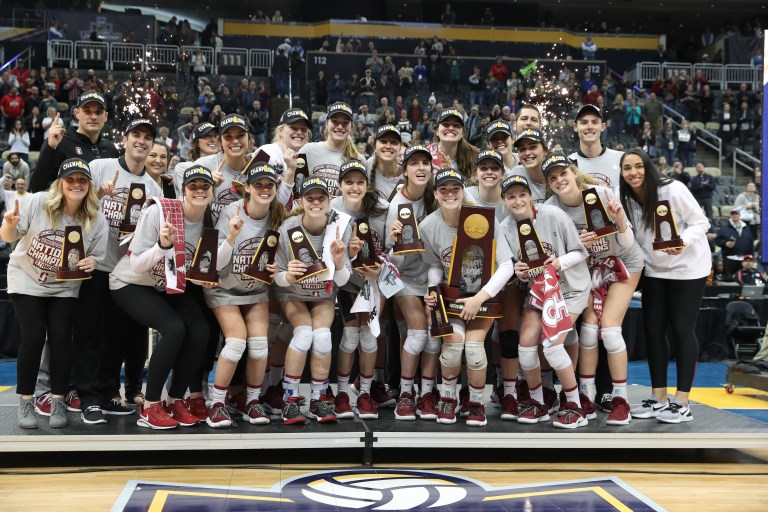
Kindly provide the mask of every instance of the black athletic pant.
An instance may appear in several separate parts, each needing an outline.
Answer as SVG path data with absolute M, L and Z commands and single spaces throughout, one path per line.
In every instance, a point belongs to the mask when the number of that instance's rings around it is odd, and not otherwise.
M 667 369 L 670 356 L 670 344 L 674 342 L 677 372 L 677 390 L 688 393 L 692 386 L 698 355 L 698 342 L 695 332 L 696 323 L 706 283 L 706 277 L 698 279 L 686 280 L 663 279 L 644 276 L 642 285 L 643 295 L 642 299 L 643 323 L 645 330 L 648 362 L 653 388 L 667 388 Z
M 73 345 L 75 354 L 73 364 L 73 380 L 75 388 L 81 401 L 81 406 L 83 410 L 92 405 L 102 405 L 102 399 L 99 387 L 99 373 L 101 368 L 102 354 L 102 331 L 106 322 L 105 315 L 105 305 L 109 300 L 108 272 L 94 270 L 91 275 L 91 279 L 82 281 L 77 304 L 79 313 L 73 319 Z
M 150 360 L 147 381 L 146 399 L 152 402 L 160 401 L 164 384 L 172 369 L 175 374 L 168 394 L 172 397 L 181 399 L 194 380 L 200 381 L 200 370 L 209 334 L 209 329 L 205 314 L 199 303 L 192 294 L 199 291 L 196 285 L 188 283 L 186 292 L 181 294 L 166 294 L 147 286 L 129 285 L 111 292 L 115 302 L 130 316 L 143 326 L 157 329 L 162 337 L 154 349 Z
M 43 348 L 47 338 L 50 350 L 50 373 L 52 394 L 64 395 L 68 392 L 71 367 L 71 346 L 72 324 L 77 298 L 41 297 L 19 294 L 9 294 L 21 330 L 21 343 L 17 359 L 17 394 L 30 395 L 34 393 Z

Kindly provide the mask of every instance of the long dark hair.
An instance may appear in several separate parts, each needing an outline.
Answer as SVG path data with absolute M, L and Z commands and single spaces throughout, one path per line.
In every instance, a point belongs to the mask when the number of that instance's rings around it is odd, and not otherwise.
M 653 226 L 654 218 L 655 206 L 658 199 L 658 192 L 660 187 L 670 184 L 674 180 L 660 174 L 647 153 L 639 148 L 633 148 L 626 151 L 622 156 L 620 162 L 621 168 L 625 159 L 628 155 L 635 155 L 641 158 L 645 171 L 645 175 L 643 185 L 645 196 L 641 202 L 634 192 L 624 179 L 620 179 L 620 194 L 621 202 L 628 217 L 631 217 L 629 202 L 631 198 L 640 205 L 641 211 L 641 219 L 645 226 Z M 637 219 L 629 218 L 637 229 L 638 224 Z
M 434 192 L 434 175 L 428 181 L 422 197 L 425 210 L 427 214 L 432 213 L 437 208 L 436 204 L 436 200 Z M 405 185 L 403 188 L 407 188 L 408 184 L 408 179 L 406 171 L 407 162 L 403 162 L 402 167 L 402 174 Z

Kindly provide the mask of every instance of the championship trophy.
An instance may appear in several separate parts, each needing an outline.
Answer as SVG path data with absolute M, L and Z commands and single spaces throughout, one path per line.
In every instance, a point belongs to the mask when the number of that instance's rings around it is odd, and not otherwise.
M 298 153 L 296 160 L 296 169 L 294 175 L 294 182 L 293 195 L 295 204 L 299 204 L 299 201 L 301 186 L 304 180 L 309 177 L 309 170 L 307 158 L 304 153 Z
M 55 278 L 59 281 L 82 280 L 91 279 L 91 275 L 77 267 L 77 263 L 85 257 L 85 250 L 80 226 L 66 226 L 65 231 L 61 254 L 61 262 Z
M 447 283 L 440 286 L 445 301 L 447 314 L 458 316 L 464 308 L 463 304 L 457 302 L 457 299 L 473 297 L 490 278 L 494 271 L 495 261 L 495 245 L 494 232 L 495 210 L 491 208 L 467 206 L 462 206 L 460 214 L 457 234 L 454 239 Z M 503 316 L 502 305 L 496 298 L 492 298 L 481 306 L 477 316 L 481 318 L 497 318 Z
M 674 216 L 670 207 L 669 201 L 665 200 L 661 200 L 656 203 L 654 214 L 654 239 L 652 246 L 654 250 L 660 250 L 684 247 L 684 243 L 677 230 Z M 668 224 L 670 229 L 670 236 L 668 240 L 663 239 L 662 228 L 665 222 Z
M 429 288 L 428 295 L 436 297 L 436 304 L 431 310 L 431 322 L 430 333 L 432 337 L 443 337 L 453 333 L 453 328 L 447 319 L 445 305 L 440 289 L 440 287 L 432 286 Z
M 232 186 L 237 192 L 239 196 L 243 197 L 245 193 L 246 179 L 248 171 L 251 167 L 262 163 L 267 164 L 270 159 L 270 155 L 262 150 L 258 150 L 252 157 L 244 169 L 236 178 L 232 180 Z
M 425 247 L 421 239 L 412 204 L 410 203 L 398 204 L 398 218 L 403 226 L 402 230 L 394 244 L 393 249 L 393 254 L 421 253 L 425 251 Z
M 357 221 L 357 236 L 363 243 L 363 245 L 355 260 L 353 261 L 354 269 L 359 270 L 363 270 L 366 266 L 370 267 L 375 266 L 378 260 L 369 223 L 369 219 L 366 217 Z
M 277 248 L 280 235 L 278 231 L 267 230 L 264 236 L 260 242 L 250 264 L 245 270 L 243 274 L 255 280 L 268 284 L 272 283 L 272 275 L 267 271 L 266 266 L 274 263 Z
M 119 227 L 120 234 L 128 234 L 134 232 L 141 212 L 141 209 L 146 200 L 145 187 L 144 183 L 131 183 L 129 193 L 125 204 L 123 220 Z
M 218 236 L 218 230 L 214 228 L 203 228 L 194 256 L 191 266 L 187 271 L 186 278 L 187 280 L 200 283 L 219 284 L 219 276 L 216 268 L 217 264 Z
M 587 231 L 593 232 L 599 238 L 618 232 L 618 228 L 608 215 L 604 205 L 595 188 L 590 188 L 582 191 L 583 205 L 586 221 Z
M 287 231 L 289 238 L 291 251 L 294 259 L 298 260 L 304 263 L 307 267 L 305 274 L 296 280 L 298 282 L 305 280 L 318 274 L 325 271 L 327 268 L 324 262 L 318 256 L 313 246 L 301 227 L 298 226 Z
M 518 236 L 521 260 L 528 264 L 529 270 L 540 268 L 545 266 L 545 262 L 548 258 L 537 233 L 530 218 L 517 221 Z

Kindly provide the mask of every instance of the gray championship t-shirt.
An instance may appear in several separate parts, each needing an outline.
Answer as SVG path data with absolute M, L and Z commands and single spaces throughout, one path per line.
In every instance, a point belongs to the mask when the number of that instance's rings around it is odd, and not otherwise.
M 347 160 L 343 156 L 343 152 L 329 149 L 325 142 L 312 142 L 305 145 L 299 152 L 306 156 L 308 171 L 308 176 L 316 176 L 322 178 L 328 188 L 331 197 L 339 196 L 340 194 L 338 177 L 340 168 Z
M 569 155 L 570 160 L 575 160 L 580 171 L 585 174 L 589 174 L 603 185 L 614 190 L 618 190 L 621 177 L 621 173 L 620 162 L 623 152 L 604 147 L 600 155 L 594 158 L 586 157 L 580 150 Z
M 518 165 L 512 169 L 509 173 L 506 173 L 504 177 L 516 175 L 524 177 L 527 179 L 530 185 L 532 198 L 535 203 L 540 204 L 546 200 L 546 194 L 547 188 L 546 183 L 539 183 L 534 180 L 524 166 Z
M 390 197 L 393 197 L 393 194 L 398 184 L 404 185 L 402 174 L 399 174 L 392 178 L 383 176 L 378 169 L 373 169 L 373 162 L 376 157 L 372 157 L 366 160 L 366 167 L 370 176 L 373 177 L 374 187 L 380 197 L 388 202 Z
M 496 218 L 499 222 L 503 221 L 509 214 L 502 198 L 498 203 L 489 203 L 482 200 L 479 195 L 479 186 L 472 186 L 464 189 L 465 198 L 478 206 L 486 207 L 494 209 Z
M 223 182 L 215 188 L 213 195 L 213 199 L 210 205 L 213 216 L 214 223 L 216 222 L 221 211 L 228 205 L 241 199 L 232 186 L 232 181 L 240 175 L 240 172 L 232 169 L 225 164 L 220 168 L 223 176 Z M 224 158 L 224 153 L 217 153 L 219 154 L 202 157 L 195 161 L 195 164 L 204 166 L 212 172 L 214 172 L 219 164 Z M 250 158 L 247 155 L 246 162 Z M 178 199 L 183 196 L 177 195 Z
M 66 215 L 60 215 L 55 226 L 50 226 L 50 220 L 43 208 L 49 191 L 31 194 L 29 200 L 20 206 L 20 219 L 17 228 L 20 239 L 11 255 L 7 270 L 8 284 L 8 293 L 44 297 L 78 297 L 81 281 L 56 281 L 56 275 L 60 266 L 73 263 L 88 256 L 92 257 L 99 263 L 105 256 L 107 241 L 107 223 L 103 216 L 99 213 L 88 231 L 73 218 Z M 62 255 L 65 226 L 81 226 L 85 255 L 71 254 L 72 262 L 68 261 L 69 255 Z

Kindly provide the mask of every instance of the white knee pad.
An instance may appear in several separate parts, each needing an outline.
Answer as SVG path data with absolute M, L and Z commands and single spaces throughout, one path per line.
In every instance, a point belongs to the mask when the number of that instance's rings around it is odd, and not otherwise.
M 268 330 L 267 336 L 270 342 L 274 342 L 277 336 L 282 320 L 281 315 L 269 313 Z
M 540 363 L 538 353 L 538 347 L 529 347 L 519 346 L 518 348 L 519 364 L 521 369 L 527 371 L 534 370 L 540 366 Z
M 313 331 L 312 336 L 312 354 L 319 356 L 323 356 L 329 354 L 332 350 L 332 336 L 329 328 L 318 328 Z
M 429 337 L 429 338 L 425 347 L 424 352 L 428 354 L 436 354 L 440 353 L 442 346 L 442 339 L 440 338 Z
M 229 361 L 237 363 L 242 356 L 246 348 L 246 341 L 242 339 L 232 338 L 226 338 L 224 346 L 219 354 Z
M 350 354 L 355 352 L 361 340 L 361 331 L 360 327 L 344 327 L 340 343 L 339 349 L 343 352 Z
M 488 363 L 485 348 L 483 342 L 469 341 L 465 341 L 465 353 L 468 370 L 481 370 L 486 368 Z
M 268 338 L 262 336 L 260 337 L 250 337 L 247 339 L 248 357 L 255 360 L 263 360 L 267 358 L 268 354 Z
M 551 347 L 545 348 L 542 350 L 547 361 L 553 370 L 558 371 L 568 367 L 572 362 L 563 345 L 556 345 Z
M 464 350 L 464 343 L 446 342 L 442 344 L 442 348 L 440 356 L 440 363 L 447 368 L 453 368 L 460 367 Z
M 407 336 L 404 343 L 404 350 L 410 354 L 415 355 L 419 355 L 424 349 L 426 345 L 428 336 L 426 330 L 407 329 Z
M 307 353 L 312 346 L 313 336 L 313 332 L 311 326 L 303 325 L 295 328 L 293 332 L 293 336 L 288 347 L 300 353 Z
M 580 342 L 580 348 L 586 350 L 593 350 L 597 348 L 598 342 L 598 326 L 593 324 L 582 323 L 581 328 L 579 344 Z
M 615 354 L 626 350 L 626 344 L 622 334 L 622 327 L 612 327 L 610 328 L 604 328 L 601 330 L 602 336 L 602 340 L 608 354 Z
M 360 327 L 360 345 L 362 352 L 367 353 L 373 353 L 377 352 L 378 346 L 377 339 L 372 333 L 368 325 Z
M 575 329 L 571 329 L 566 336 L 566 337 L 564 341 L 564 346 L 571 346 L 576 344 L 579 343 L 579 336 L 576 330 Z

